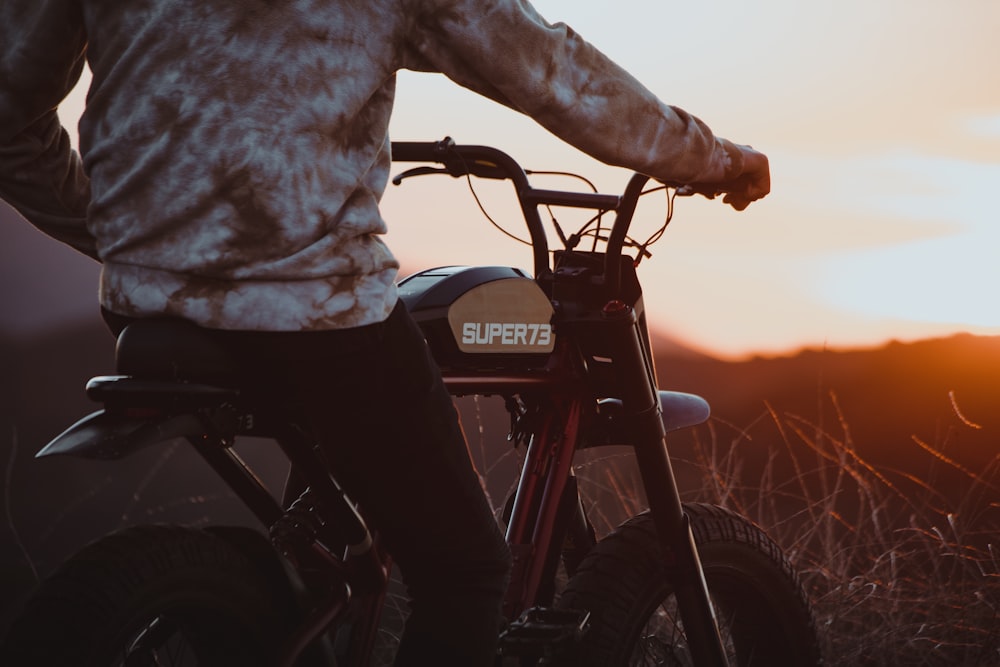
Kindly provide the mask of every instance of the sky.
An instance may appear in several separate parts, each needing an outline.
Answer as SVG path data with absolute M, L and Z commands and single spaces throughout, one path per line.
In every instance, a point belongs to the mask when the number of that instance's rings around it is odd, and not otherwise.
M 639 268 L 650 323 L 685 344 L 725 358 L 784 353 L 803 347 L 847 348 L 965 332 L 1000 335 L 1000 207 L 1000 0 L 845 0 L 835 3 L 765 0 L 571 2 L 567 0 L 534 0 L 546 19 L 568 23 L 666 101 L 699 116 L 720 136 L 751 145 L 770 156 L 773 194 L 741 213 L 702 198 L 678 199 L 671 227 Z M 450 135 L 461 143 L 494 144 L 533 170 L 572 170 L 593 179 L 604 192 L 619 192 L 629 174 L 598 163 L 546 133 L 532 121 L 432 74 L 401 73 L 391 133 L 396 140 L 435 140 Z M 531 253 L 494 230 L 478 211 L 464 182 L 422 177 L 388 189 L 383 208 L 390 230 L 387 240 L 407 271 L 445 264 L 498 264 L 531 268 Z M 93 294 L 88 282 L 96 270 L 85 260 L 6 222 L 0 230 L 0 280 L 4 300 L 17 300 L 17 323 L 0 314 L 0 328 L 45 326 L 82 312 L 79 300 L 63 308 L 66 295 Z M 486 183 L 475 186 L 489 212 L 511 230 L 521 229 L 508 191 Z M 663 200 L 651 196 L 642 206 L 638 229 L 654 230 L 662 222 Z M 60 110 L 71 130 L 83 101 L 78 92 Z M 539 180 L 539 187 L 576 187 L 572 180 Z M 11 292 L 11 280 L 31 287 Z

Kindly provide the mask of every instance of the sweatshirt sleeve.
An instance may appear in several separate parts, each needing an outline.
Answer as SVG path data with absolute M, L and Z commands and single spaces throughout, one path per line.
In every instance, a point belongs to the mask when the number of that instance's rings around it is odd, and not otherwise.
M 97 254 L 94 238 L 86 229 L 86 212 L 89 201 L 89 182 L 83 171 L 82 164 L 57 116 L 56 109 L 78 80 L 83 69 L 86 39 L 77 4 L 66 0 L 4 0 L 0 5 L 0 197 L 43 232 L 94 258 Z
M 457 83 L 530 116 L 555 135 L 603 162 L 635 170 L 668 183 L 714 183 L 731 179 L 742 171 L 742 155 L 733 143 L 715 136 L 705 123 L 681 109 L 665 103 L 567 25 L 547 23 L 526 0 L 412 0 L 415 25 L 410 26 L 406 68 L 441 72 Z

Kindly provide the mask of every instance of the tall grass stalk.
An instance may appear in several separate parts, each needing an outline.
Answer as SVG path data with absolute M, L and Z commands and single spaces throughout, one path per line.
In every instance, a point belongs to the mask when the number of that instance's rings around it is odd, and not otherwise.
M 843 665 L 1000 665 L 1000 550 L 994 545 L 1000 526 L 1000 456 L 981 471 L 971 471 L 945 454 L 945 443 L 929 444 L 914 436 L 914 456 L 928 459 L 926 476 L 874 465 L 859 452 L 834 394 L 826 397 L 835 418 L 829 428 L 768 406 L 757 422 L 742 428 L 714 420 L 695 434 L 692 447 L 675 462 L 686 500 L 710 502 L 730 507 L 758 523 L 791 555 L 811 596 L 829 664 Z M 642 504 L 637 477 L 627 454 L 613 454 L 581 462 L 577 470 L 604 531 Z M 944 492 L 933 481 L 944 475 L 959 476 L 965 481 L 960 494 Z

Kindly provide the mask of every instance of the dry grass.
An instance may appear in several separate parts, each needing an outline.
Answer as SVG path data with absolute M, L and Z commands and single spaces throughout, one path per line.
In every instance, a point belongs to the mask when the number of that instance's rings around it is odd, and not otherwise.
M 930 444 L 914 436 L 913 459 L 927 461 L 927 473 L 922 475 L 876 466 L 860 455 L 834 395 L 827 397 L 832 426 L 819 425 L 769 407 L 754 424 L 740 428 L 714 420 L 695 435 L 693 448 L 674 463 L 686 499 L 711 502 L 730 507 L 760 524 L 792 557 L 812 598 L 828 663 L 840 665 L 1000 665 L 1000 555 L 994 546 L 1000 523 L 1000 455 L 985 470 L 971 471 L 945 454 L 947 442 Z M 579 465 L 578 473 L 585 481 L 593 515 L 601 530 L 609 529 L 642 506 L 637 475 L 625 452 L 600 453 Z M 944 479 L 951 479 L 952 492 L 942 491 Z
M 711 502 L 731 508 L 759 523 L 792 557 L 811 596 L 829 665 L 1000 665 L 1000 553 L 994 545 L 1000 532 L 1000 453 L 980 470 L 972 470 L 950 455 L 948 436 L 933 440 L 914 434 L 911 460 L 926 463 L 921 474 L 874 464 L 861 454 L 878 443 L 854 443 L 849 425 L 851 417 L 842 415 L 834 394 L 822 398 L 826 418 L 809 420 L 768 406 L 754 423 L 738 426 L 715 419 L 694 431 L 690 446 L 674 449 L 675 469 L 686 500 Z M 576 468 L 591 518 L 600 533 L 605 533 L 645 507 L 638 474 L 628 449 L 604 448 L 581 453 Z M 489 444 L 478 400 L 466 403 L 467 435 L 494 504 L 499 507 L 515 483 L 521 450 Z M 7 467 L 7 490 L 17 444 L 16 435 Z M 404 607 L 400 591 L 394 590 L 389 602 Z M 978 425 L 965 420 L 961 428 L 978 429 Z M 8 524 L 14 529 L 8 498 Z M 398 632 L 398 626 L 386 627 L 390 634 Z M 960 405 L 953 406 L 961 419 Z

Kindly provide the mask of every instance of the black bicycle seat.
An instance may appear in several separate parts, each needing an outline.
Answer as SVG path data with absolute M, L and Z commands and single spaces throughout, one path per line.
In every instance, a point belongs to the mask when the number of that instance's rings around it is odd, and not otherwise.
M 237 366 L 232 356 L 223 345 L 212 336 L 211 331 L 201 328 L 187 320 L 171 318 L 153 318 L 137 320 L 128 324 L 119 335 L 116 347 L 116 366 L 118 373 L 141 378 L 221 384 L 232 384 L 235 380 Z

